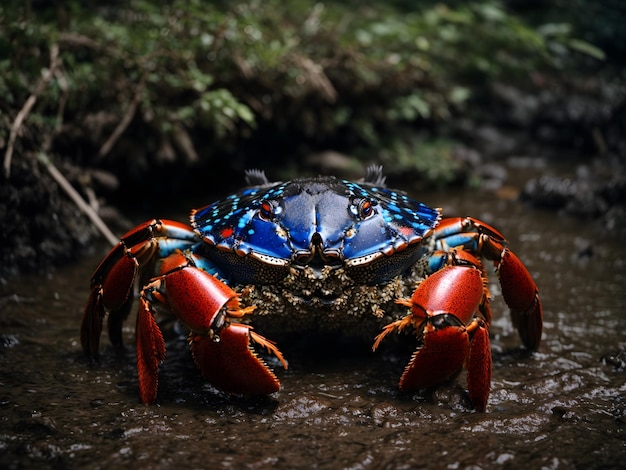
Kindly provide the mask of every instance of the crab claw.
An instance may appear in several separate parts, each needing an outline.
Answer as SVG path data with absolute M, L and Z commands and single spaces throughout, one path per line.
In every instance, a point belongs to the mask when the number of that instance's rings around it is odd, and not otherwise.
M 527 269 L 517 256 L 506 247 L 502 252 L 500 261 L 497 268 L 504 300 L 511 310 L 511 315 L 514 325 L 517 329 L 524 345 L 530 350 L 537 350 L 541 341 L 543 320 L 542 308 L 538 293 L 538 289 Z
M 231 322 L 252 312 L 254 308 L 240 308 L 238 294 L 214 276 L 195 267 L 193 260 L 180 252 L 176 252 L 164 259 L 161 266 L 161 275 L 145 286 L 141 294 L 137 328 L 137 361 L 141 401 L 145 403 L 152 403 L 156 400 L 158 380 L 158 368 L 165 355 L 165 349 L 161 332 L 154 318 L 152 303 L 161 303 L 168 306 L 190 331 L 190 347 L 196 363 L 203 375 L 211 384 L 224 391 L 251 395 L 277 392 L 280 387 L 278 379 L 251 348 L 251 340 L 275 354 L 287 369 L 287 364 L 279 350 L 268 340 L 254 332 L 247 325 Z
M 403 391 L 412 391 L 433 386 L 439 384 L 460 371 L 464 362 L 468 355 L 470 347 L 469 336 L 463 324 L 453 315 L 442 313 L 434 315 L 425 321 L 423 328 L 423 345 L 414 353 L 399 382 L 399 388 Z
M 232 324 L 220 331 L 219 336 L 212 337 L 196 335 L 190 336 L 190 346 L 195 361 L 202 374 L 209 383 L 222 390 L 229 393 L 249 395 L 262 395 L 276 392 L 281 388 L 278 378 L 256 354 L 251 347 L 251 339 L 256 342 L 266 347 L 278 357 L 286 368 L 287 366 L 279 351 L 266 339 L 252 331 L 250 326 L 241 324 Z
M 378 346 L 382 338 L 395 329 L 401 330 L 412 325 L 421 344 L 415 352 L 400 378 L 399 388 L 404 391 L 409 391 L 436 386 L 459 373 L 466 363 L 468 368 L 467 378 L 469 397 L 475 408 L 480 411 L 484 411 L 487 404 L 490 388 L 492 361 L 486 320 L 478 316 L 481 305 L 486 302 L 481 271 L 473 266 L 448 266 L 431 275 L 418 286 L 411 299 L 402 299 L 397 302 L 411 308 L 412 313 L 406 317 L 387 325 L 376 339 L 374 349 Z

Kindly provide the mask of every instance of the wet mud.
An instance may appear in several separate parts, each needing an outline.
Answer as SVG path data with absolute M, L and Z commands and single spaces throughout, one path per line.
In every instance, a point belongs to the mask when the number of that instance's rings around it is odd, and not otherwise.
M 160 468 L 298 468 L 394 469 L 399 468 L 619 468 L 626 453 L 626 256 L 619 234 L 573 216 L 528 207 L 512 199 L 496 197 L 493 193 L 464 191 L 421 195 L 410 192 L 428 204 L 443 207 L 446 215 L 473 215 L 499 228 L 536 279 L 544 307 L 544 337 L 538 353 L 524 351 L 501 298 L 495 275 L 492 279 L 494 321 L 490 330 L 494 362 L 492 390 L 486 414 L 470 410 L 463 376 L 432 391 L 406 395 L 397 391 L 397 380 L 410 356 L 390 349 L 373 355 L 369 350 L 303 341 L 283 351 L 291 363 L 288 371 L 275 368 L 284 388 L 269 398 L 253 401 L 227 397 L 204 382 L 190 357 L 183 332 L 167 329 L 168 354 L 160 374 L 158 405 L 146 406 L 139 404 L 133 342 L 133 319 L 125 325 L 126 353 L 116 356 L 107 339 L 102 340 L 102 357 L 99 365 L 90 365 L 81 353 L 78 330 L 92 271 L 108 249 L 103 245 L 96 255 L 50 274 L 23 276 L 0 286 L 0 467 L 5 468 Z

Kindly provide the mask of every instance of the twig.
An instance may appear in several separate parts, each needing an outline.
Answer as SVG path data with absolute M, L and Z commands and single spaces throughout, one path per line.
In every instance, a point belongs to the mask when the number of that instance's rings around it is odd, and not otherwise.
M 61 132 L 63 122 L 63 118 L 65 107 L 69 97 L 69 85 L 66 77 L 63 71 L 63 66 L 62 68 L 57 69 L 54 74 L 60 89 L 61 89 L 62 93 L 59 99 L 59 104 L 57 112 L 56 121 L 54 131 L 55 135 Z
M 4 159 L 4 173 L 7 180 L 10 176 L 11 160 L 15 141 L 19 130 L 30 112 L 34 106 L 39 96 L 43 91 L 53 76 L 58 65 L 58 58 L 59 48 L 57 44 L 52 44 L 50 50 L 50 66 L 43 74 L 32 94 L 28 98 L 19 112 L 16 117 L 11 128 L 8 144 Z
M 107 155 L 131 122 L 136 113 L 138 107 L 140 103 L 143 91 L 145 87 L 145 74 L 141 80 L 136 89 L 131 103 L 124 116 L 107 140 L 101 147 L 98 153 L 97 160 L 101 159 Z
M 54 165 L 50 160 L 47 155 L 43 153 L 39 153 L 37 157 L 46 167 L 53 178 L 61 187 L 73 201 L 91 220 L 104 237 L 113 245 L 117 244 L 119 240 L 110 230 L 94 210 L 88 205 L 71 185 L 63 175 Z

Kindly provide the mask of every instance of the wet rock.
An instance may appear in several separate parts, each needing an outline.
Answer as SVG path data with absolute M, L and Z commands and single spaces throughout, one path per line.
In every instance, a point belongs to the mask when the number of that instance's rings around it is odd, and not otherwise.
M 626 165 L 617 158 L 613 160 L 604 159 L 596 161 L 590 165 L 582 165 L 578 167 L 574 176 L 566 177 L 545 175 L 529 180 L 521 192 L 521 198 L 537 207 L 560 211 L 575 216 L 591 219 L 603 217 L 609 225 L 617 227 L 623 226 L 623 210 L 619 209 L 626 206 Z
M 602 364 L 609 366 L 612 366 L 614 371 L 624 371 L 626 367 L 626 351 L 617 351 L 605 354 L 601 359 Z
M 320 400 L 311 396 L 301 396 L 286 402 L 279 407 L 276 413 L 276 417 L 280 419 L 312 419 L 324 410 L 330 407 L 329 403 L 324 400 Z
M 16 423 L 13 428 L 13 431 L 17 433 L 28 433 L 34 436 L 41 437 L 56 434 L 58 431 L 55 421 L 51 418 L 43 416 L 36 415 L 30 418 L 21 420 Z

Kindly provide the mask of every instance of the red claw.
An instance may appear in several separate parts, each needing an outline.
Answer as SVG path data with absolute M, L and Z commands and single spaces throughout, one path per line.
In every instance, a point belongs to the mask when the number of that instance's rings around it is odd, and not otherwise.
M 225 392 L 247 394 L 268 394 L 279 390 L 280 386 L 277 378 L 251 348 L 250 339 L 267 348 L 286 364 L 277 348 L 263 337 L 253 332 L 248 325 L 230 323 L 231 319 L 240 318 L 252 312 L 252 308 L 240 308 L 238 296 L 232 289 L 215 277 L 197 268 L 182 253 L 177 252 L 164 259 L 161 265 L 162 275 L 146 286 L 142 292 L 137 331 L 137 357 L 141 400 L 145 403 L 151 403 L 156 400 L 158 369 L 160 362 L 164 359 L 165 351 L 162 335 L 154 319 L 151 304 L 154 300 L 166 304 L 177 316 L 180 321 L 190 330 L 190 347 L 196 363 L 205 378 L 213 385 Z M 168 293 L 161 292 L 165 286 Z
M 199 239 L 191 227 L 172 221 L 153 219 L 127 232 L 102 261 L 92 277 L 92 288 L 83 317 L 81 328 L 81 341 L 84 352 L 91 357 L 97 357 L 104 316 L 109 310 L 109 333 L 112 343 L 121 345 L 121 328 L 132 301 L 134 284 L 141 272 L 152 272 L 158 265 L 159 275 L 151 279 L 141 279 L 144 284 L 140 294 L 136 333 L 136 348 L 140 398 L 143 403 L 154 403 L 157 398 L 159 365 L 165 359 L 165 345 L 162 333 L 154 317 L 154 304 L 162 304 L 168 307 L 191 332 L 191 349 L 196 362 L 204 376 L 216 386 L 226 391 L 245 394 L 268 394 L 280 389 L 278 378 L 252 350 L 251 343 L 255 343 L 276 356 L 287 367 L 285 360 L 274 344 L 256 333 L 248 326 L 232 322 L 252 312 L 254 307 L 240 308 L 238 294 L 220 280 L 195 266 L 192 255 L 186 257 L 181 250 L 189 250 Z
M 231 288 L 215 277 L 190 265 L 188 259 L 181 253 L 174 253 L 162 262 L 161 270 L 165 277 L 165 283 L 167 287 L 167 295 L 163 299 L 176 314 L 181 322 L 190 330 L 197 334 L 207 334 L 224 305 L 232 306 L 235 311 L 238 307 L 237 295 Z
M 464 327 L 450 326 L 438 330 L 429 323 L 424 329 L 424 345 L 416 351 L 404 371 L 399 383 L 400 391 L 412 391 L 437 385 L 456 374 L 460 371 L 467 356 L 470 348 L 469 336 Z
M 488 300 L 485 294 L 483 278 L 480 270 L 472 266 L 447 266 L 425 279 L 417 288 L 410 300 L 402 300 L 398 302 L 411 308 L 412 314 L 385 327 L 374 343 L 375 350 L 382 338 L 395 329 L 402 330 L 411 324 L 422 344 L 413 355 L 400 380 L 399 386 L 402 391 L 412 391 L 437 385 L 459 373 L 466 363 L 468 371 L 467 377 L 469 397 L 476 410 L 485 411 L 490 389 L 492 363 L 486 319 L 480 313 Z
M 460 266 L 448 266 L 436 272 L 423 281 L 414 292 L 411 301 L 413 314 L 420 317 L 425 317 L 428 312 L 448 312 L 452 313 L 464 322 L 469 321 L 483 298 L 482 279 L 480 271 L 474 267 Z
M 218 337 L 212 337 L 195 335 L 191 337 L 190 344 L 191 350 L 196 363 L 207 381 L 218 388 L 229 393 L 251 395 L 259 395 L 277 392 L 280 388 L 279 380 L 260 358 L 251 350 L 250 345 L 251 332 L 249 326 L 241 324 L 233 324 L 221 330 Z

